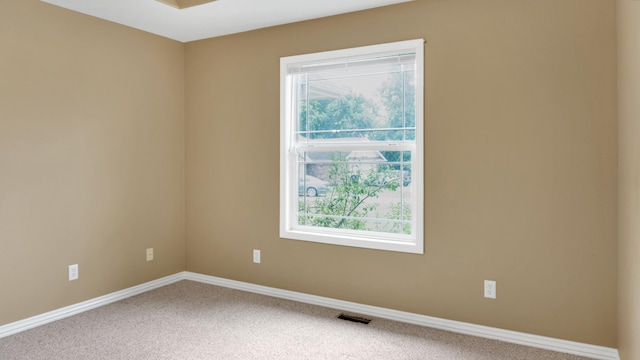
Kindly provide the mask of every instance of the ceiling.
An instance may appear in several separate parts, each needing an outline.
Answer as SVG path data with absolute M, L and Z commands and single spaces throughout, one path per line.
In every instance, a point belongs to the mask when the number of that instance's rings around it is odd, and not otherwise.
M 272 26 L 329 16 L 411 1 L 407 0 L 222 0 L 207 2 L 202 1 L 168 0 L 162 2 L 155 0 L 41 0 L 51 4 L 179 41 L 186 42 L 236 33 Z M 182 3 L 190 5 L 188 7 L 176 6 Z

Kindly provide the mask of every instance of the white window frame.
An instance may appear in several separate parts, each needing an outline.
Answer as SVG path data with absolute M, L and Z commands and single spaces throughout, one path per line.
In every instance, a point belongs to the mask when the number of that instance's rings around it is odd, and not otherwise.
M 424 39 L 417 39 L 384 44 L 284 57 L 280 60 L 280 99 L 281 118 L 280 129 L 280 238 L 373 249 L 420 254 L 424 253 L 424 131 Z M 412 215 L 412 231 L 410 235 L 393 234 L 369 231 L 349 230 L 297 225 L 298 183 L 296 165 L 297 153 L 295 147 L 295 120 L 292 114 L 292 86 L 289 74 L 292 67 L 335 59 L 361 58 L 366 55 L 395 52 L 399 54 L 408 52 L 415 53 L 416 63 L 415 94 L 416 98 L 415 105 L 415 144 L 386 144 L 384 150 L 412 150 L 411 167 Z M 380 146 L 374 148 L 379 150 Z

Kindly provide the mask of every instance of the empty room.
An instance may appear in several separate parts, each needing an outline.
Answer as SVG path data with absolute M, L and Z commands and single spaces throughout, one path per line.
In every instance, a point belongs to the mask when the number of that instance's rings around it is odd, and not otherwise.
M 346 1 L 166 0 L 5 0 L 0 15 L 0 359 L 429 359 L 640 359 L 640 71 L 640 0 L 352 0 Z

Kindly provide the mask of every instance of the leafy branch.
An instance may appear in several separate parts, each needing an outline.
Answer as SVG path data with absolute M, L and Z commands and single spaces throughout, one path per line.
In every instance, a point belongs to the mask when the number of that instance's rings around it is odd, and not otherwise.
M 312 218 L 312 225 L 326 227 L 359 230 L 366 228 L 366 221 L 362 219 L 375 210 L 378 204 L 367 201 L 378 197 L 383 190 L 396 190 L 401 183 L 397 176 L 397 171 L 389 170 L 381 170 L 374 166 L 366 170 L 362 170 L 346 162 L 344 158 L 334 155 L 329 173 L 329 180 L 331 184 L 331 189 L 324 198 L 316 200 L 313 210 L 314 215 L 326 215 Z

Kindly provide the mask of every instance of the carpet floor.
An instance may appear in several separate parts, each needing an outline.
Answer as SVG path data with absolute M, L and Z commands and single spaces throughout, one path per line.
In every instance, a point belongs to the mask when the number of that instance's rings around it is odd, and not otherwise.
M 0 339 L 0 360 L 103 360 L 135 360 L 258 359 L 372 359 L 513 360 L 577 360 L 586 358 L 413 325 L 375 318 L 367 325 L 339 319 L 340 311 L 191 281 L 181 281 L 161 288 L 48 324 Z

